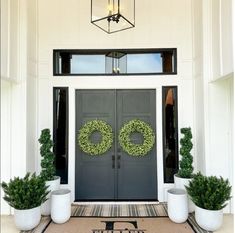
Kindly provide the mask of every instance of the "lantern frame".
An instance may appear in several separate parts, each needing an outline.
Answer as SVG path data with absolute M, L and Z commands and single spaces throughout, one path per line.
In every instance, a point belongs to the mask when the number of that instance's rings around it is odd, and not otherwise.
M 123 9 L 122 11 L 123 6 L 122 1 L 126 2 L 124 1 L 126 0 L 106 0 L 107 4 L 106 8 L 110 10 L 107 10 L 107 14 L 99 17 L 95 16 L 95 7 L 94 2 L 98 1 L 100 0 L 91 0 L 91 23 L 93 24 L 102 30 L 109 34 L 129 29 L 135 27 L 135 0 L 128 0 L 130 1 L 133 8 L 132 17 L 129 18 L 123 14 Z M 106 21 L 107 21 L 107 27 L 103 25 L 101 24 Z M 119 26 L 121 23 L 121 26 L 117 27 L 119 23 Z M 116 6 L 114 10 L 114 5 Z M 111 10 L 110 7 L 110 3 L 111 5 Z M 116 23 L 116 28 L 115 26 Z

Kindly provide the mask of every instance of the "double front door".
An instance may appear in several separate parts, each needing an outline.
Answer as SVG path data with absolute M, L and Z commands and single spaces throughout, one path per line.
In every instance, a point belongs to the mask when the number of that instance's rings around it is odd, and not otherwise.
M 157 200 L 157 182 L 156 159 L 156 143 L 153 148 L 146 156 L 138 157 L 130 156 L 122 150 L 118 142 L 118 134 L 123 124 L 133 119 L 139 119 L 149 123 L 155 133 L 156 123 L 156 97 L 155 90 L 76 90 L 76 154 L 75 177 L 75 199 L 80 201 L 85 200 Z M 79 130 L 85 123 L 95 119 L 104 120 L 112 127 L 114 135 L 114 139 L 112 147 L 104 155 L 92 156 L 85 153 L 79 147 L 77 140 Z M 135 143 L 142 143 L 143 139 L 140 133 L 131 135 L 131 141 Z M 92 141 L 101 140 L 100 135 L 95 133 L 90 136 Z

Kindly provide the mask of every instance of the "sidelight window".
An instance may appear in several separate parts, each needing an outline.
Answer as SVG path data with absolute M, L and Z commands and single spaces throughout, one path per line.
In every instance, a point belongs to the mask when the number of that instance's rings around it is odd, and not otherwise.
M 163 103 L 163 107 L 162 105 L 163 111 L 163 150 L 164 172 L 164 182 L 167 183 L 173 183 L 174 181 L 174 174 L 177 173 L 178 169 L 178 119 L 177 96 L 177 87 L 163 87 L 162 91 Z
M 61 178 L 61 183 L 63 184 L 67 184 L 68 182 L 68 88 L 66 87 L 55 87 L 53 90 L 53 129 L 54 149 L 54 153 L 56 157 L 55 161 L 56 169 L 56 175 L 60 176 Z

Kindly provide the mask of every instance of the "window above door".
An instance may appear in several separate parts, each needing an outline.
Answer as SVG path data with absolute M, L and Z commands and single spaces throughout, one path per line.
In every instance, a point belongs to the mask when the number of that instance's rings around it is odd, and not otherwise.
M 177 51 L 174 47 L 170 49 L 128 49 L 106 50 L 53 50 L 53 72 L 54 76 L 58 76 L 99 75 L 158 75 L 162 74 L 166 75 L 177 74 Z

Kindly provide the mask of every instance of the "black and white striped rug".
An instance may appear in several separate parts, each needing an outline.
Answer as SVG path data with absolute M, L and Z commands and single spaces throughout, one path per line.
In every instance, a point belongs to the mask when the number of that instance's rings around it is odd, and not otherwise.
M 79 205 L 73 204 L 72 207 L 72 216 L 81 216 L 108 217 L 146 217 L 163 216 L 167 216 L 167 208 L 166 204 L 107 204 L 83 205 Z

